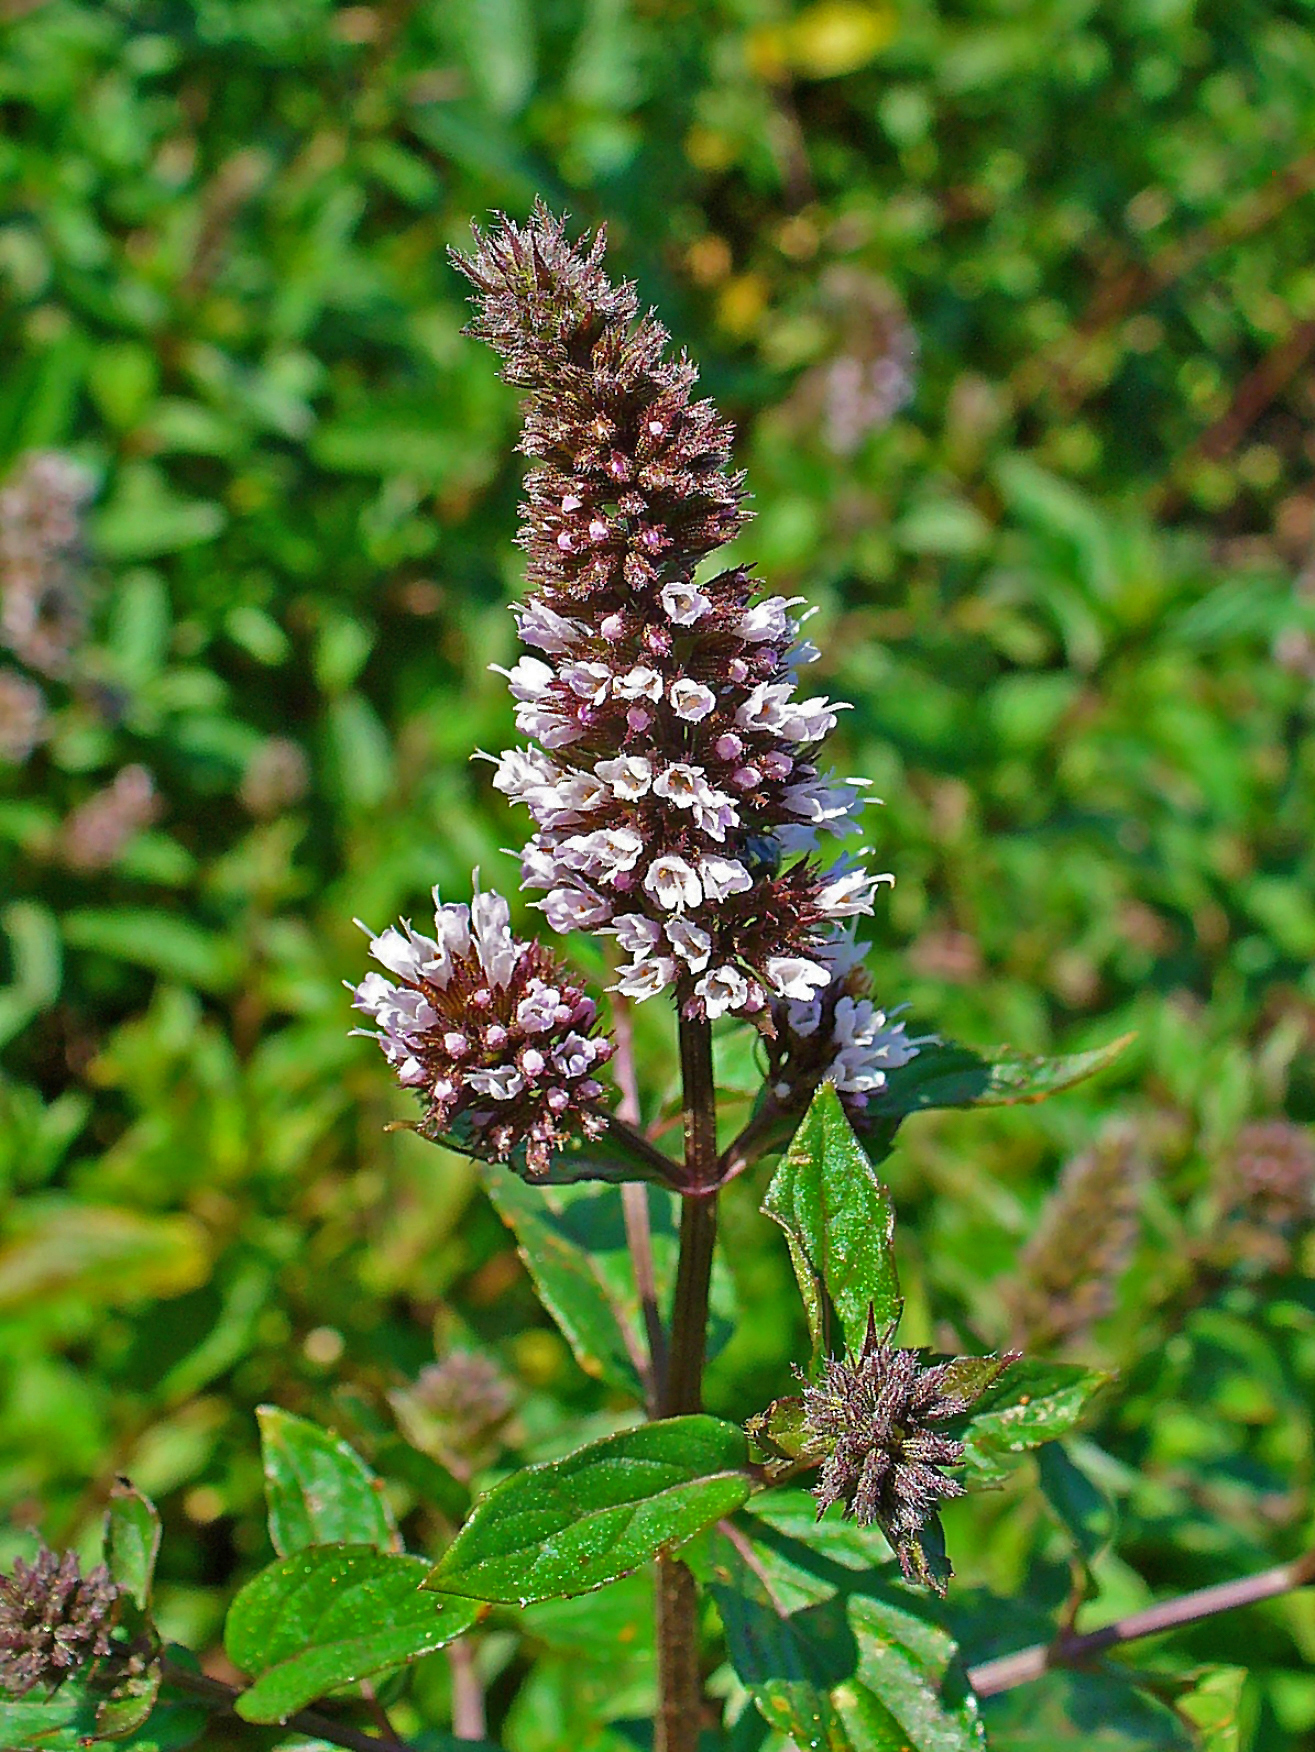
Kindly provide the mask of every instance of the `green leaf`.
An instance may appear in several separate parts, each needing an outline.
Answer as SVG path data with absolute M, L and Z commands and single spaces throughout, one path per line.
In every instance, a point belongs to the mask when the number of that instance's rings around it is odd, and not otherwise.
M 271 1541 L 281 1557 L 310 1546 L 340 1543 L 369 1545 L 386 1552 L 401 1550 L 397 1529 L 381 1483 L 345 1440 L 309 1421 L 272 1406 L 257 1407 Z
M 597 1245 L 599 1228 L 610 1216 L 612 1228 L 621 1229 L 619 1194 L 597 1194 L 582 1201 L 569 1201 L 526 1185 L 508 1170 L 487 1164 L 481 1173 L 485 1189 L 500 1217 L 515 1233 L 520 1254 L 534 1282 L 539 1299 L 560 1328 L 584 1373 L 641 1402 L 644 1396 L 638 1365 L 642 1352 L 631 1276 L 631 1309 L 624 1308 L 616 1272 L 607 1269 L 615 1249 Z
M 15 1037 L 35 1015 L 53 1003 L 58 994 L 62 974 L 60 937 L 53 914 L 33 901 L 13 901 L 0 914 L 0 922 L 8 938 L 13 970 L 12 982 L 0 989 L 0 1047 Z
M 1006 1468 L 1003 1457 L 1023 1453 L 1067 1434 L 1078 1422 L 1090 1401 L 1111 1378 L 1105 1373 L 1081 1366 L 1023 1359 L 1010 1364 L 984 1393 L 960 1427 L 965 1444 L 965 1483 L 986 1482 L 1000 1477 Z
M 592 1443 L 565 1458 L 514 1473 L 486 1494 L 430 1576 L 428 1587 L 501 1603 L 518 1604 L 588 1592 L 635 1570 L 740 1506 L 750 1494 L 745 1436 L 737 1427 L 703 1415 L 650 1423 Z
M 112 1580 L 132 1598 L 137 1607 L 143 1611 L 148 1607 L 161 1533 L 160 1517 L 152 1502 L 121 1477 L 113 1485 L 105 1519 L 104 1546 L 105 1558 Z
M 769 1184 L 762 1208 L 785 1232 L 808 1319 L 815 1366 L 833 1340 L 826 1330 L 826 1297 L 835 1306 L 848 1347 L 857 1353 L 866 1331 L 870 1306 L 879 1329 L 897 1322 L 901 1308 L 893 1249 L 894 1214 L 889 1195 L 854 1133 L 833 1085 L 826 1083 L 817 1091 L 788 1151 Z
M 125 907 L 105 909 L 76 909 L 63 916 L 64 940 L 72 948 L 96 952 L 155 972 L 168 979 L 209 992 L 224 992 L 236 983 L 242 962 L 238 945 L 218 934 L 204 931 L 189 920 L 155 910 Z
M 950 1042 L 938 1042 L 922 1047 L 914 1060 L 890 1073 L 886 1087 L 870 1098 L 867 1112 L 873 1119 L 898 1118 L 929 1109 L 1003 1105 L 1037 1102 L 1074 1085 L 1115 1063 L 1135 1036 L 1129 1033 L 1098 1049 L 1056 1057 L 1025 1055 L 1006 1047 L 984 1053 Z
M 409 1662 L 465 1634 L 480 1614 L 475 1603 L 437 1598 L 423 1587 L 428 1565 L 426 1559 L 381 1552 L 369 1546 L 345 1544 L 297 1552 L 262 1571 L 235 1597 L 225 1625 L 225 1649 L 236 1666 L 258 1677 L 234 1706 L 250 1722 L 280 1722 L 326 1692 Z
M 1245 1668 L 1221 1665 L 1205 1668 L 1195 1676 L 1191 1692 L 1176 1699 L 1176 1709 L 1190 1721 L 1197 1734 L 1200 1752 L 1238 1752 L 1242 1744 L 1240 1710 L 1247 1674 Z
M 717 1535 L 708 1577 L 722 1617 L 732 1664 L 768 1724 L 798 1745 L 839 1752 L 969 1752 L 985 1745 L 974 1702 L 958 1667 L 956 1646 L 927 1603 L 888 1585 L 864 1549 L 815 1550 L 740 1517 L 734 1539 Z
M 116 1740 L 142 1727 L 152 1715 L 161 1686 L 161 1669 L 158 1661 L 151 1663 L 144 1672 L 132 1675 L 117 1684 L 97 1707 L 97 1731 L 100 1736 Z
M 1111 1499 L 1075 1461 L 1061 1442 L 1043 1446 L 1037 1457 L 1040 1485 L 1049 1507 L 1071 1540 L 1084 1565 L 1088 1565 L 1110 1544 L 1116 1529 L 1116 1513 Z
M 113 1306 L 178 1295 L 205 1281 L 210 1269 L 206 1236 L 200 1225 L 188 1216 L 156 1214 L 76 1202 L 59 1194 L 29 1197 L 9 1213 L 6 1238 L 0 1249 L 0 1312 L 19 1312 L 66 1298 L 97 1306 Z
M 805 1426 L 805 1412 L 803 1398 L 796 1396 L 788 1396 L 773 1401 L 764 1411 L 749 1418 L 746 1423 L 746 1432 L 765 1457 L 770 1477 L 792 1467 L 809 1454 L 809 1443 Z

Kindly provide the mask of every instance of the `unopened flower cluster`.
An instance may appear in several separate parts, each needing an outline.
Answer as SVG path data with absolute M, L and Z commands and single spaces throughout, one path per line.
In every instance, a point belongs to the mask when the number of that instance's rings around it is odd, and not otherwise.
M 604 1090 L 593 1073 L 611 1056 L 612 1042 L 597 1033 L 595 1002 L 567 979 L 557 959 L 536 942 L 519 941 L 512 935 L 508 903 L 497 894 L 476 892 L 471 905 L 442 903 L 436 889 L 434 936 L 420 934 L 406 921 L 371 937 L 371 953 L 391 977 L 371 971 L 354 991 L 354 1005 L 378 1025 L 358 1032 L 375 1035 L 402 1085 L 417 1091 L 425 1102 L 423 1134 L 436 1138 L 466 1127 L 475 1151 L 505 1160 L 522 1144 L 530 1173 L 541 1174 L 572 1133 L 597 1134 L 606 1122 L 593 1108 Z
M 944 1593 L 944 1579 L 930 1563 L 922 1538 L 944 1501 L 964 1495 L 964 1487 L 944 1470 L 962 1462 L 965 1444 L 936 1427 L 966 1412 L 990 1376 L 980 1377 L 972 1389 L 964 1389 L 958 1360 L 924 1367 L 919 1352 L 892 1346 L 892 1328 L 880 1333 L 870 1312 L 867 1332 L 859 1356 L 847 1361 L 827 1358 L 818 1381 L 803 1388 L 804 1429 L 808 1446 L 824 1455 L 814 1493 L 819 1516 L 836 1503 L 861 1526 L 878 1526 L 896 1553 L 903 1575 Z M 1000 1369 L 1013 1357 L 999 1358 Z
M 102 1563 L 83 1576 L 76 1555 L 43 1549 L 33 1565 L 16 1559 L 12 1576 L 0 1575 L 0 1691 L 19 1698 L 41 1686 L 53 1689 L 69 1676 L 115 1653 L 111 1638 L 119 1592 Z
M 843 921 L 870 910 L 879 877 L 844 859 L 825 869 L 812 857 L 819 830 L 839 835 L 857 832 L 858 788 L 821 771 L 817 755 L 841 708 L 801 686 L 800 671 L 817 653 L 799 640 L 798 599 L 762 595 L 741 566 L 701 581 L 699 563 L 738 532 L 746 518 L 740 477 L 729 471 L 731 430 L 708 401 L 690 399 L 697 373 L 686 357 L 667 358 L 668 334 L 651 315 L 640 316 L 633 286 L 612 284 L 602 270 L 603 238 L 572 246 L 561 224 L 540 206 L 524 229 L 504 219 L 458 265 L 476 287 L 474 332 L 502 354 L 506 379 L 527 392 L 522 448 L 532 459 L 521 535 L 532 593 L 517 617 L 527 653 L 508 674 L 519 728 L 533 744 L 501 756 L 494 784 L 530 811 L 537 829 L 523 852 L 523 875 L 554 929 L 611 933 L 627 957 L 617 989 L 636 1000 L 673 987 L 686 1017 L 763 1013 L 773 997 L 809 1002 L 831 979 L 825 948 Z

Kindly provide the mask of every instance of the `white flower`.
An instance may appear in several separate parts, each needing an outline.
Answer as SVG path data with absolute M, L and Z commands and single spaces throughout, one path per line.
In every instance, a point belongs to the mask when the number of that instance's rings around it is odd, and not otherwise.
M 724 841 L 727 829 L 738 824 L 740 817 L 734 800 L 726 793 L 705 784 L 692 809 L 697 826 L 717 842 Z
M 607 902 L 578 888 L 558 887 L 550 891 L 541 902 L 534 903 L 542 910 L 549 925 L 554 931 L 565 933 L 579 929 L 587 929 L 605 922 L 610 915 L 611 909 Z
M 649 789 L 652 782 L 652 763 L 642 756 L 624 756 L 614 759 L 598 762 L 595 768 L 597 775 L 609 785 L 613 793 L 624 800 L 635 800 L 643 796 Z
M 726 1012 L 741 1009 L 749 996 L 749 986 L 743 975 L 733 965 L 724 965 L 706 974 L 696 983 L 695 992 L 703 1000 L 708 1018 L 714 1020 Z
M 749 643 L 784 641 L 792 635 L 796 624 L 788 613 L 789 609 L 804 602 L 804 597 L 787 598 L 775 596 L 764 599 L 746 609 L 738 621 L 736 630 L 741 638 Z
M 708 965 L 713 940 L 707 931 L 680 917 L 669 920 L 665 927 L 665 935 L 675 953 L 685 960 L 694 974 L 700 972 Z
M 501 988 L 509 983 L 520 956 L 520 947 L 511 934 L 509 906 L 505 898 L 495 892 L 481 893 L 476 889 L 470 909 L 471 932 L 480 963 L 493 986 Z
M 573 694 L 593 704 L 600 704 L 607 696 L 612 680 L 612 671 L 606 664 L 595 661 L 585 661 L 564 666 L 561 671 L 561 678 Z
M 693 868 L 682 857 L 666 855 L 653 860 L 644 879 L 644 887 L 660 905 L 669 910 L 682 910 L 687 906 L 696 907 L 704 896 L 700 881 Z
M 521 656 L 510 671 L 497 665 L 490 666 L 497 672 L 506 676 L 513 698 L 519 702 L 537 701 L 546 695 L 555 677 L 552 666 L 540 659 L 527 654 Z
M 588 834 L 571 836 L 561 842 L 559 849 L 562 864 L 569 868 L 576 868 L 599 876 L 602 881 L 613 882 L 618 874 L 633 869 L 645 845 L 642 837 L 635 829 L 620 826 L 595 830 Z
M 673 623 L 682 626 L 692 625 L 706 613 L 711 606 L 710 598 L 690 583 L 677 581 L 666 584 L 659 595 L 664 609 Z
M 467 1085 L 479 1094 L 487 1095 L 498 1101 L 511 1101 L 526 1087 L 526 1080 L 520 1069 L 512 1064 L 490 1068 L 471 1071 L 466 1078 Z
M 662 676 L 654 669 L 644 666 L 637 666 L 622 676 L 616 677 L 612 683 L 612 691 L 618 697 L 625 699 L 645 698 L 652 701 L 660 700 L 663 692 Z
M 700 722 L 712 712 L 716 705 L 716 696 L 711 689 L 687 677 L 672 683 L 669 696 L 673 708 L 677 716 L 689 722 Z
M 612 930 L 621 948 L 636 961 L 642 960 L 656 947 L 662 936 L 662 926 L 641 914 L 625 914 L 617 917 L 613 922 Z
M 586 1075 L 594 1063 L 597 1055 L 595 1042 L 573 1032 L 566 1035 L 554 1048 L 551 1055 L 553 1067 L 563 1076 L 577 1078 Z
M 561 994 L 556 987 L 544 985 L 535 981 L 517 1007 L 517 1022 L 526 1033 L 533 1034 L 546 1032 L 558 1024 L 557 1010 L 561 1003 Z
M 792 683 L 760 683 L 748 695 L 735 713 L 735 723 L 742 729 L 759 730 L 774 734 L 783 734 L 783 726 L 786 721 L 786 709 L 795 690 Z
M 381 935 L 375 936 L 357 919 L 357 925 L 371 936 L 370 952 L 388 971 L 404 979 L 416 981 L 427 969 L 442 965 L 444 957 L 439 944 L 412 929 L 409 921 L 402 920 L 400 927 L 389 926 Z
M 652 957 L 631 964 L 619 970 L 620 976 L 614 986 L 610 988 L 635 1001 L 643 1001 L 657 994 L 673 982 L 676 976 L 676 963 L 671 959 L 663 957 Z
M 710 901 L 722 900 L 734 894 L 746 891 L 752 886 L 752 879 L 742 863 L 734 859 L 715 856 L 700 858 L 698 866 L 698 875 L 704 896 Z
M 814 777 L 786 789 L 783 795 L 785 806 L 801 820 L 817 825 L 830 824 L 829 832 L 842 835 L 858 831 L 857 811 L 867 799 L 861 799 L 856 785 L 830 782 Z
M 872 911 L 877 887 L 884 883 L 893 883 L 894 877 L 889 873 L 870 875 L 862 866 L 842 872 L 839 867 L 831 873 L 831 878 L 818 893 L 816 901 L 819 910 L 835 918 L 854 916 Z
M 709 788 L 704 779 L 703 767 L 677 761 L 666 767 L 653 782 L 654 794 L 671 802 L 678 808 L 690 809 Z
M 784 997 L 803 1002 L 811 1000 L 815 993 L 830 983 L 831 972 L 817 961 L 799 957 L 778 957 L 768 957 L 765 963 L 766 975 L 774 990 Z
M 515 748 L 504 751 L 496 764 L 493 780 L 494 787 L 515 802 L 526 802 L 556 784 L 561 776 L 561 769 L 540 750 Z
M 527 602 L 513 609 L 521 639 L 525 643 L 552 654 L 558 654 L 568 649 L 579 640 L 585 630 L 580 624 L 558 614 L 538 598 L 530 598 Z

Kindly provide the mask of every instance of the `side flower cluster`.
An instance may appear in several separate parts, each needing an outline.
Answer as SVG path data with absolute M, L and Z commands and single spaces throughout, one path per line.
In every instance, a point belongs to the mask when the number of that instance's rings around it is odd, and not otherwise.
M 962 1463 L 965 1443 L 938 1426 L 965 1414 L 984 1389 L 1018 1354 L 1010 1352 L 991 1359 L 956 1359 L 924 1367 L 919 1352 L 892 1345 L 893 1328 L 879 1332 L 870 1309 L 867 1332 L 859 1356 L 843 1361 L 827 1358 L 817 1381 L 803 1386 L 803 1429 L 808 1449 L 822 1456 L 819 1478 L 813 1490 L 819 1517 L 836 1502 L 861 1526 L 878 1526 L 894 1550 L 904 1576 L 945 1593 L 945 1574 L 923 1543 L 943 1501 L 964 1495 L 964 1486 L 945 1471 Z
M 741 566 L 700 580 L 699 564 L 746 522 L 741 477 L 729 471 L 731 430 L 708 401 L 690 399 L 698 373 L 686 357 L 666 358 L 668 333 L 650 314 L 641 316 L 632 285 L 613 285 L 602 271 L 603 236 L 575 245 L 541 204 L 524 229 L 503 218 L 457 266 L 476 287 L 474 333 L 501 353 L 506 379 L 527 392 L 522 450 L 531 457 L 521 533 L 532 593 L 517 616 L 527 653 L 508 674 L 520 729 L 533 743 L 499 759 L 494 785 L 530 811 L 537 830 L 523 852 L 523 885 L 545 892 L 540 905 L 553 929 L 612 933 L 627 956 L 617 989 L 636 1000 L 673 987 L 687 1017 L 764 1013 L 774 998 L 809 1003 L 831 980 L 826 947 L 844 921 L 871 910 L 879 877 L 845 858 L 825 869 L 812 857 L 819 832 L 856 833 L 860 790 L 819 767 L 819 746 L 836 722 L 838 703 L 803 692 L 798 673 L 817 653 L 799 638 L 798 599 L 762 595 Z
M 831 972 L 830 983 L 811 1000 L 776 999 L 771 1010 L 774 1029 L 766 1041 L 769 1089 L 782 1110 L 805 1105 L 821 1082 L 832 1081 L 852 1122 L 860 1125 L 871 1098 L 885 1087 L 890 1072 L 908 1064 L 933 1037 L 908 1037 L 905 1024 L 872 1002 L 870 978 L 861 964 L 862 950 L 849 932 L 824 947 L 820 957 Z
M 38 1687 L 53 1689 L 72 1674 L 114 1654 L 112 1635 L 120 1592 L 101 1563 L 82 1576 L 76 1554 L 42 1549 L 34 1565 L 17 1558 L 11 1575 L 0 1575 L 0 1692 L 21 1698 Z
M 376 936 L 362 925 L 371 939 L 371 953 L 392 978 L 372 970 L 353 991 L 353 1004 L 377 1025 L 357 1032 L 375 1036 L 403 1086 L 414 1089 L 426 1105 L 420 1130 L 432 1139 L 467 1128 L 476 1152 L 506 1159 L 523 1143 L 529 1172 L 541 1175 L 571 1134 L 597 1135 L 606 1122 L 593 1108 L 604 1090 L 593 1074 L 613 1053 L 612 1041 L 598 1034 L 595 1002 L 567 979 L 558 960 L 538 944 L 513 937 L 507 901 L 495 893 L 477 891 L 470 906 L 442 903 L 435 889 L 435 936 L 422 935 L 406 920 Z

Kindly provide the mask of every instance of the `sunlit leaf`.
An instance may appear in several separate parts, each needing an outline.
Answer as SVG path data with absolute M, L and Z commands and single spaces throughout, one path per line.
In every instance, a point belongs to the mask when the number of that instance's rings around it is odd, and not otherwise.
M 630 1573 L 663 1551 L 673 1549 L 745 1501 L 751 1487 L 744 1434 L 736 1427 L 709 1417 L 693 1416 L 647 1424 L 588 1445 L 567 1457 L 513 1474 L 483 1496 L 428 1580 L 429 1587 L 487 1600 L 520 1603 L 583 1593 Z

